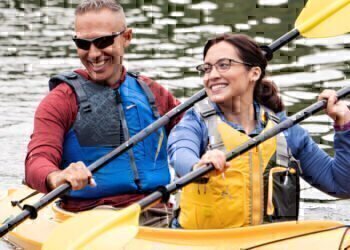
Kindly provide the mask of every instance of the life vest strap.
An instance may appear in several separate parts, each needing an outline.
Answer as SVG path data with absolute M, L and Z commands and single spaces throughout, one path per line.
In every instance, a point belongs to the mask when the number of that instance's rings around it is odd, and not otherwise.
M 73 87 L 76 94 L 77 98 L 78 105 L 82 108 L 84 112 L 91 112 L 91 105 L 83 88 L 80 82 L 84 82 L 85 80 L 83 77 L 78 74 L 74 72 L 64 72 L 57 75 L 55 76 L 50 79 L 49 84 L 50 91 L 54 89 L 56 87 L 61 83 L 63 82 L 67 83 L 72 87 Z
M 146 83 L 141 79 L 140 80 L 139 73 L 137 72 L 128 72 L 129 75 L 135 78 L 144 92 L 146 96 L 151 107 L 153 113 L 156 118 L 159 118 L 160 116 L 158 109 L 156 105 L 155 98 L 152 92 Z
M 208 130 L 208 137 L 209 141 L 207 149 L 211 150 L 216 149 L 226 152 L 226 149 L 220 134 L 217 129 L 218 120 L 221 119 L 217 115 L 213 105 L 211 101 L 207 98 L 195 104 L 194 108 L 197 113 L 201 115 L 202 118 L 205 123 Z
M 130 139 L 130 136 L 126 120 L 122 104 L 122 100 L 118 90 L 115 90 L 116 97 L 117 101 L 117 105 L 119 113 L 123 131 L 124 137 L 126 141 Z M 133 150 L 131 147 L 128 151 L 130 162 L 131 168 L 133 172 L 134 180 L 135 184 L 137 185 L 139 189 L 141 189 L 140 185 L 140 181 L 139 174 L 137 169 L 136 162 Z

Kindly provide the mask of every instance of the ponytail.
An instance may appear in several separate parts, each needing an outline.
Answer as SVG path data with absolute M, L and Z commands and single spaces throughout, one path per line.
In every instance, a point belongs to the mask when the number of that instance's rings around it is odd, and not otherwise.
M 255 86 L 254 93 L 254 99 L 260 104 L 266 107 L 276 113 L 283 111 L 285 107 L 280 96 L 278 95 L 278 91 L 277 87 L 274 82 L 265 78 L 262 79 L 258 81 L 257 81 Z

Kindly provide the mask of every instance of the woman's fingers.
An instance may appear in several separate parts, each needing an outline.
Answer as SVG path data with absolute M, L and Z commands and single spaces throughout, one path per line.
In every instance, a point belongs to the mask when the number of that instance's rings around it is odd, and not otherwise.
M 327 100 L 327 107 L 325 111 L 326 111 L 327 115 L 333 119 L 336 125 L 340 126 L 344 126 L 345 124 L 350 122 L 350 113 L 349 109 L 344 101 L 338 101 L 338 99 L 334 90 L 324 90 L 320 95 L 318 99 L 320 100 L 324 99 Z
M 213 164 L 214 168 L 215 168 L 217 173 L 221 173 L 226 170 L 227 167 L 229 166 L 227 162 L 226 164 L 226 157 L 224 153 L 222 151 L 215 149 L 216 150 L 211 150 L 206 152 L 202 157 L 198 163 L 197 162 L 196 167 L 205 166 L 203 165 L 209 164 Z

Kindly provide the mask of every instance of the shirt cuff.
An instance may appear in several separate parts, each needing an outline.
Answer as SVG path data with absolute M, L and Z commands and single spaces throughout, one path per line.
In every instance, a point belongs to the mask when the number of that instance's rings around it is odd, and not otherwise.
M 345 131 L 350 129 L 350 122 L 347 123 L 341 126 L 339 125 L 334 125 L 335 132 L 336 131 Z

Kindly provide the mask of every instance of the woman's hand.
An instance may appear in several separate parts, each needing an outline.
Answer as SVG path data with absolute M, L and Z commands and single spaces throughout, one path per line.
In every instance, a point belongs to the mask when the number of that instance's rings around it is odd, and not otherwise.
M 194 165 L 193 168 L 194 170 L 199 167 L 202 167 L 206 165 L 212 163 L 216 171 L 216 174 L 220 174 L 224 172 L 229 166 L 229 164 L 230 163 L 226 162 L 226 158 L 225 154 L 221 151 L 216 149 L 212 150 L 210 150 L 205 153 L 201 158 L 199 162 Z
M 322 100 L 323 99 L 327 100 L 327 107 L 325 111 L 326 111 L 327 115 L 333 119 L 335 124 L 336 125 L 341 127 L 350 122 L 350 111 L 345 102 L 343 101 L 338 101 L 336 94 L 336 91 L 332 90 L 324 90 L 319 96 L 318 100 Z
M 47 177 L 47 184 L 50 189 L 54 189 L 61 185 L 65 183 L 69 183 L 71 186 L 73 191 L 74 190 L 78 190 L 83 188 L 87 185 L 89 185 L 93 187 L 97 185 L 96 184 L 93 178 L 91 173 L 84 164 L 83 162 L 77 162 L 75 163 L 71 163 L 68 167 L 63 170 L 57 171 L 50 173 Z

